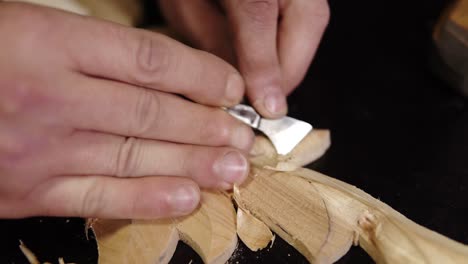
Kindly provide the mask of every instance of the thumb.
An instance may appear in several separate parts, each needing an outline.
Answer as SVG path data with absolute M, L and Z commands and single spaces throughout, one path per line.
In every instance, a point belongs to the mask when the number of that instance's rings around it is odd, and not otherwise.
M 277 118 L 286 114 L 287 108 L 285 93 L 283 92 L 281 70 L 278 55 L 276 42 L 277 38 L 279 7 L 277 1 L 272 0 L 264 1 L 252 1 L 224 0 L 223 4 L 229 19 L 230 24 L 232 28 L 235 48 L 239 69 L 245 80 L 247 96 L 253 105 L 261 115 L 270 118 Z

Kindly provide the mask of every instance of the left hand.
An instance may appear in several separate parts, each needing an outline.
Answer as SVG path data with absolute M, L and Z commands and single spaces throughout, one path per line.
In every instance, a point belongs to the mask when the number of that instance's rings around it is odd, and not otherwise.
M 286 95 L 293 91 L 296 86 L 301 82 L 314 55 L 329 19 L 329 9 L 327 0 L 266 0 L 262 1 L 248 0 L 220 0 L 216 1 L 208 0 L 160 0 L 160 8 L 171 26 L 196 47 L 213 53 L 238 67 L 246 82 L 246 93 L 253 106 L 265 117 L 276 118 L 285 115 L 287 111 Z

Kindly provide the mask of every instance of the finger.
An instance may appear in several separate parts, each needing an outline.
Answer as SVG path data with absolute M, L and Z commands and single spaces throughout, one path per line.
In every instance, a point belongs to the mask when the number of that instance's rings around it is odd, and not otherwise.
M 230 106 L 240 102 L 244 93 L 243 80 L 234 68 L 219 58 L 209 53 L 193 49 L 179 43 L 163 35 L 148 31 L 126 27 L 108 22 L 66 14 L 66 22 L 58 26 L 60 31 L 68 33 L 63 48 L 69 56 L 70 62 L 69 67 L 86 74 L 129 83 L 136 85 L 167 92 L 180 94 L 200 103 L 219 106 Z
M 213 1 L 199 0 L 186 1 L 182 0 L 160 0 L 159 5 L 167 21 L 176 31 L 190 42 L 195 47 L 206 51 L 216 55 L 222 58 L 231 64 L 235 64 L 234 51 L 231 43 L 226 20 L 220 9 Z
M 134 138 L 130 138 L 93 132 L 77 132 L 51 156 L 56 160 L 54 174 L 85 175 L 104 175 L 122 177 L 138 177 L 159 175 L 185 177 L 189 177 L 203 187 L 230 189 L 236 183 L 241 184 L 245 179 L 249 170 L 249 164 L 244 153 L 232 148 L 205 147 Z
M 313 58 L 329 19 L 329 10 L 327 1 L 323 0 L 293 0 L 286 3 L 281 11 L 282 19 L 279 25 L 279 29 L 278 46 L 282 75 L 284 79 L 284 84 L 283 89 L 286 94 L 290 93 L 302 80 Z
M 200 199 L 199 187 L 190 179 L 163 177 L 150 177 L 134 179 L 125 179 L 102 176 L 62 176 L 53 178 L 34 189 L 25 200 L 29 202 L 29 208 L 25 208 L 24 214 L 34 215 L 83 217 L 129 219 L 151 219 L 180 216 L 188 214 L 196 208 Z
M 67 111 L 66 116 L 76 128 L 81 129 L 94 130 L 121 135 L 191 144 L 215 146 L 232 146 L 240 149 L 249 150 L 252 144 L 254 136 L 253 131 L 247 126 L 238 121 L 219 108 L 213 108 L 190 102 L 182 98 L 165 93 L 117 82 L 78 75 L 70 77 L 69 84 L 74 86 L 75 93 L 68 96 Z
M 241 73 L 245 79 L 247 92 L 248 97 L 257 110 L 266 117 L 279 117 L 283 115 L 287 112 L 287 108 L 285 96 L 282 89 L 282 80 L 277 51 L 277 37 L 278 5 L 277 0 L 258 1 L 246 0 L 225 0 L 223 2 L 233 30 L 235 49 L 238 61 L 238 65 Z

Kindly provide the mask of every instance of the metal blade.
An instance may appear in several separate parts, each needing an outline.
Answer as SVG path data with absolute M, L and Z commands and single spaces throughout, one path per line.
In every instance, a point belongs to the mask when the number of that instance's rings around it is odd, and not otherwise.
M 284 118 L 274 120 L 268 119 L 261 119 L 258 129 L 268 136 L 271 141 L 276 149 L 278 154 L 284 155 L 288 153 L 313 129 L 311 125 L 305 122 L 289 117 L 282 117 Z
M 312 130 L 312 126 L 305 122 L 289 117 L 285 117 L 278 119 L 264 119 L 250 106 L 240 104 L 233 107 L 224 109 L 230 114 L 239 120 L 264 133 L 270 140 L 276 149 L 277 153 L 283 155 L 288 153 Z

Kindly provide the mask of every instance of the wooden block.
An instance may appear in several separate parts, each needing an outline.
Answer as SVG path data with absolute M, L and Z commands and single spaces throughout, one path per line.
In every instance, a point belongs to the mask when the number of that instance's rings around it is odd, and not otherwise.
M 416 224 L 397 212 L 387 205 L 353 186 L 314 171 L 298 167 L 316 159 L 325 152 L 330 143 L 329 131 L 314 130 L 315 135 L 309 135 L 306 141 L 301 143 L 314 148 L 299 146 L 289 157 L 277 155 L 269 142 L 259 138 L 256 143 L 252 168 L 247 181 L 240 186 L 236 186 L 232 195 L 241 211 L 238 212 L 237 232 L 253 250 L 264 247 L 269 243 L 269 227 L 299 251 L 310 261 L 316 263 L 331 263 L 336 261 L 348 251 L 352 244 L 359 245 L 378 263 L 466 263 L 468 259 L 468 247 Z M 190 215 L 158 227 L 160 222 L 122 221 L 109 220 L 99 221 L 93 226 L 97 236 L 101 263 L 150 263 L 168 261 L 173 252 L 174 241 L 180 238 L 188 244 L 201 256 L 205 263 L 224 263 L 234 251 L 236 243 L 236 216 L 229 196 L 221 193 L 203 192 L 201 207 Z M 160 241 L 155 241 L 155 228 L 163 228 L 164 232 Z M 257 231 L 260 239 L 256 240 L 256 235 L 248 236 Z M 282 162 L 287 163 L 289 160 L 293 163 L 277 166 Z M 145 258 L 130 258 L 142 254 Z M 148 249 L 153 245 L 154 252 Z M 127 241 L 139 240 L 133 243 Z

